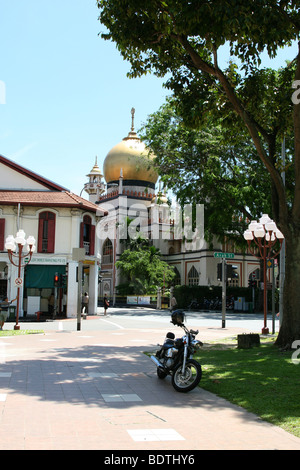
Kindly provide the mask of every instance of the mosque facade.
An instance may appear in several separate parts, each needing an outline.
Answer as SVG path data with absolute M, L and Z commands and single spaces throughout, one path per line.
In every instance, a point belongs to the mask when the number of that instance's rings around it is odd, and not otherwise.
M 222 245 L 215 240 L 213 251 L 204 238 L 201 230 L 193 234 L 194 240 L 187 242 L 182 230 L 178 230 L 178 205 L 170 205 L 167 197 L 159 183 L 159 177 L 153 166 L 152 162 L 155 157 L 145 146 L 138 136 L 134 129 L 134 109 L 132 109 L 132 119 L 131 128 L 127 136 L 114 146 L 107 154 L 103 164 L 103 175 L 96 161 L 83 188 L 88 193 L 90 201 L 101 206 L 101 209 L 107 211 L 107 216 L 102 218 L 99 224 L 97 234 L 100 239 L 101 273 L 102 281 L 99 285 L 99 297 L 101 298 L 106 294 L 115 304 L 117 300 L 117 287 L 121 281 L 120 273 L 115 267 L 123 249 L 122 239 L 129 235 L 126 229 L 126 219 L 135 220 L 131 226 L 132 234 L 137 226 L 161 252 L 162 259 L 174 268 L 176 274 L 174 282 L 177 285 L 201 285 L 208 286 L 222 285 L 218 279 L 217 266 L 220 261 L 214 254 L 221 252 L 231 252 L 234 257 L 231 263 L 234 267 L 235 277 L 228 280 L 228 285 L 243 287 L 248 286 L 248 278 L 260 267 L 258 262 L 251 254 L 235 252 L 234 247 L 229 244 Z

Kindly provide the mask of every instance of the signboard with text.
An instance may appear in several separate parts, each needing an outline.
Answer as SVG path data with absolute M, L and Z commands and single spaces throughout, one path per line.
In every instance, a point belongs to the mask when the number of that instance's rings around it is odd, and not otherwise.
M 233 254 L 235 253 L 227 253 L 219 252 L 215 252 L 214 255 L 215 258 L 220 258 L 233 259 L 235 255 Z

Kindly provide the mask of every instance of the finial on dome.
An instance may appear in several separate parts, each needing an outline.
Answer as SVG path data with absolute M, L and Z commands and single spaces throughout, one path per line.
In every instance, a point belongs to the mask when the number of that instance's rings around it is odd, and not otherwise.
M 132 120 L 131 130 L 133 133 L 134 129 L 134 122 L 135 108 L 132 108 L 131 110 Z

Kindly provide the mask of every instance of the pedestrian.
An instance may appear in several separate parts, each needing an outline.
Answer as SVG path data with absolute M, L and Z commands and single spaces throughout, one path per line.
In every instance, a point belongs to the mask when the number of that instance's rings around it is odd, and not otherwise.
M 9 301 L 7 297 L 0 303 L 0 330 L 2 330 L 5 322 L 7 320 L 8 314 L 8 308 L 10 304 L 16 300 L 18 299 L 16 298 L 11 301 Z
M 177 302 L 175 297 L 174 295 L 171 299 L 170 306 L 170 310 L 172 311 L 176 308 L 177 304 Z
M 52 292 L 48 299 L 48 312 L 51 316 L 53 314 L 54 310 L 54 304 L 55 298 L 54 300 L 54 295 Z
M 105 294 L 104 299 L 104 314 L 105 316 L 107 314 L 107 310 L 109 306 L 109 300 L 107 298 L 107 294 Z
M 88 306 L 89 300 L 89 296 L 87 292 L 85 292 L 83 298 L 82 303 L 82 313 L 83 313 L 87 314 L 88 312 Z M 84 309 L 86 310 L 83 311 L 83 309 Z

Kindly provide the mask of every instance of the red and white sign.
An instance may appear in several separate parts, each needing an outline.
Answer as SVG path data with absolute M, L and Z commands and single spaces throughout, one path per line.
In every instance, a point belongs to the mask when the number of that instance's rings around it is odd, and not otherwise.
M 23 283 L 23 279 L 20 277 L 19 277 L 15 279 L 15 286 L 20 287 L 22 287 Z

